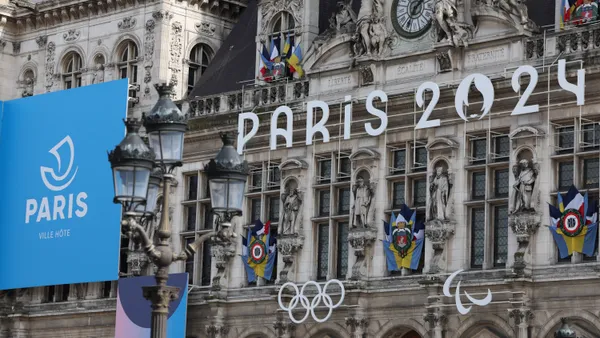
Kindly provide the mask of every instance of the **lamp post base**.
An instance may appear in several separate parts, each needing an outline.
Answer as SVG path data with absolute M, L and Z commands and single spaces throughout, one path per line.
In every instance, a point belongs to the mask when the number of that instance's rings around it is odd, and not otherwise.
M 180 288 L 171 286 L 161 285 L 156 286 L 149 286 L 143 287 L 143 294 L 145 298 L 151 302 L 152 306 L 151 333 L 151 338 L 167 338 L 167 324 L 169 308 L 169 303 L 172 301 L 178 299 Z

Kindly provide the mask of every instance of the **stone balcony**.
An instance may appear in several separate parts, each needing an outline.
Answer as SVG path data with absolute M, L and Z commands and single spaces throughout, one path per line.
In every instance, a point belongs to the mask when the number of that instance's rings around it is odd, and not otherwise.
M 217 114 L 221 114 L 238 113 L 242 111 L 251 111 L 258 108 L 266 108 L 300 102 L 308 96 L 309 92 L 309 81 L 306 79 L 296 81 L 273 83 L 268 85 L 260 86 L 251 85 L 246 87 L 241 90 L 189 100 L 189 114 L 190 118 L 200 118 Z
M 526 39 L 525 44 L 525 56 L 526 60 L 538 61 L 542 64 L 542 60 L 546 59 L 550 60 L 550 63 L 560 56 L 571 60 L 584 59 L 598 55 L 600 50 L 600 22 L 578 26 L 571 26 L 565 29 L 559 30 L 547 30 L 544 32 Z

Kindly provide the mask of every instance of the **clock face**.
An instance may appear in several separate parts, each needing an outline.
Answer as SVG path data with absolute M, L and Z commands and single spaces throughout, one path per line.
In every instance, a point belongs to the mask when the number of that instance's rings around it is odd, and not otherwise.
M 424 34 L 431 26 L 434 13 L 434 0 L 394 0 L 392 4 L 392 22 L 397 33 L 406 38 L 416 38 Z

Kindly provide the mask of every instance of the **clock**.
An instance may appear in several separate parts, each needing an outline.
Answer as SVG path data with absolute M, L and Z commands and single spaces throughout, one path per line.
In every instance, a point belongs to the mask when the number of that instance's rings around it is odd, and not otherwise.
M 413 39 L 422 36 L 431 27 L 434 14 L 434 0 L 393 0 L 392 7 L 392 22 L 395 29 L 400 36 L 410 39 Z

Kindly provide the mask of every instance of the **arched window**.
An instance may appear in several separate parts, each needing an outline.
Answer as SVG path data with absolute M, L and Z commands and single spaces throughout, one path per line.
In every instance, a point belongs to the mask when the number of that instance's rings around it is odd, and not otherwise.
M 137 83 L 137 71 L 138 67 L 137 65 L 138 51 L 138 47 L 132 40 L 128 40 L 123 42 L 118 50 L 119 52 L 119 56 L 117 64 L 118 65 L 120 78 L 128 78 L 131 84 Z
M 213 56 L 213 51 L 208 45 L 200 43 L 194 46 L 190 54 L 189 62 L 188 85 L 188 94 L 193 88 L 193 87 L 200 77 L 206 70 Z
M 289 34 L 293 34 L 295 26 L 295 20 L 292 14 L 286 11 L 282 11 L 275 16 L 273 20 L 271 39 L 276 41 L 276 45 L 281 55 L 281 53 L 286 39 Z
M 63 79 L 64 89 L 69 89 L 74 88 L 81 87 L 82 83 L 82 75 L 81 71 L 82 67 L 82 58 L 78 53 L 73 51 L 68 53 L 65 57 L 63 64 Z

